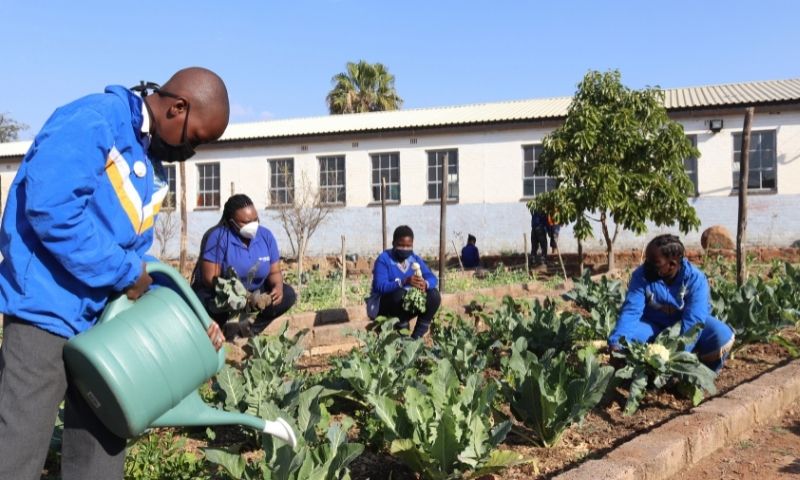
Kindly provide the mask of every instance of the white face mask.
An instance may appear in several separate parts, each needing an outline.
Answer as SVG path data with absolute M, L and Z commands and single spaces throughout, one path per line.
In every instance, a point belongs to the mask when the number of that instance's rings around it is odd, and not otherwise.
M 246 224 L 239 229 L 239 235 L 246 239 L 252 239 L 256 236 L 259 226 L 259 221 L 255 221 Z

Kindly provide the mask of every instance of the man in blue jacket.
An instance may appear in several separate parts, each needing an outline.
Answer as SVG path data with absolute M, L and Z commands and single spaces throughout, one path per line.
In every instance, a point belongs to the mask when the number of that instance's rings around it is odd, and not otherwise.
M 680 321 L 682 335 L 698 324 L 704 326 L 695 344 L 686 346 L 688 351 L 694 351 L 702 362 L 716 372 L 721 369 L 734 341 L 734 333 L 730 327 L 712 316 L 711 311 L 709 286 L 706 276 L 686 259 L 684 247 L 677 236 L 666 234 L 654 237 L 646 247 L 646 262 L 633 272 L 625 299 L 616 325 L 608 340 L 610 348 L 617 350 L 622 348 L 621 341 L 645 343 L 653 340 L 661 331 Z
M 217 140 L 227 127 L 229 112 L 228 94 L 221 79 L 210 70 L 194 67 L 179 71 L 161 88 L 151 83 L 141 87 L 143 99 L 122 86 L 108 86 L 103 94 L 89 95 L 57 109 L 40 131 L 23 160 L 10 190 L 0 232 L 0 309 L 5 317 L 0 355 L 0 480 L 40 478 L 60 402 L 65 401 L 61 472 L 64 479 L 122 479 L 126 441 L 106 430 L 70 382 L 61 355 L 66 340 L 94 326 L 110 295 L 120 291 L 133 301 L 147 290 L 152 281 L 144 269 L 145 254 L 152 244 L 154 219 L 168 191 L 160 161 L 183 161 L 193 155 L 195 146 Z M 218 349 L 224 338 L 215 323 L 207 334 Z
M 438 280 L 421 258 L 413 252 L 414 233 L 410 227 L 404 225 L 396 228 L 393 235 L 393 248 L 383 251 L 374 262 L 371 295 L 367 301 L 368 316 L 374 320 L 378 315 L 399 318 L 398 329 L 408 329 L 410 320 L 417 314 L 403 309 L 403 299 L 410 289 L 417 289 L 424 292 L 426 301 L 425 311 L 419 315 L 411 336 L 415 339 L 421 338 L 428 330 L 441 302 L 441 298 L 437 289 Z M 419 265 L 421 276 L 414 275 L 414 263 Z

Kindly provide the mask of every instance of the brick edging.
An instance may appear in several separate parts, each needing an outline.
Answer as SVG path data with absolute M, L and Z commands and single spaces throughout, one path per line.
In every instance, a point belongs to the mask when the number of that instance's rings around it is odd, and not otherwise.
M 689 414 L 679 416 L 645 434 L 641 435 L 609 452 L 604 458 L 588 461 L 575 468 L 557 476 L 553 480 L 667 480 L 716 451 L 738 440 L 757 426 L 765 424 L 783 415 L 800 397 L 800 360 L 795 360 L 752 381 L 742 384 L 723 395 L 712 399 L 691 410 Z

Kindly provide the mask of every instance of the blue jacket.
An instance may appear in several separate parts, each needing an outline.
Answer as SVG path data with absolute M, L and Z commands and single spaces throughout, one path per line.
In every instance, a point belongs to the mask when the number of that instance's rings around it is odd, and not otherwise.
M 398 264 L 392 255 L 392 249 L 387 249 L 379 255 L 373 266 L 373 274 L 371 294 L 367 301 L 367 313 L 370 318 L 376 318 L 379 306 L 380 296 L 404 287 L 404 281 L 414 273 L 411 267 L 413 262 L 419 263 L 422 275 L 429 288 L 437 288 L 438 280 L 428 267 L 422 258 L 413 253 L 402 265 Z
M 461 254 L 463 266 L 466 268 L 474 268 L 480 266 L 480 257 L 478 248 L 473 244 L 466 244 L 462 249 Z
M 532 213 L 531 220 L 531 227 L 534 229 L 538 227 L 539 228 L 547 229 L 548 226 L 547 215 L 541 212 L 536 211 Z
M 104 307 L 109 296 L 133 284 L 141 274 L 143 258 L 152 244 L 154 219 L 168 190 L 160 165 L 154 165 L 145 153 L 148 137 L 142 134 L 142 100 L 123 86 L 106 87 L 105 93 L 86 96 L 56 110 L 39 133 L 24 158 L 10 189 L 0 232 L 0 251 L 4 258 L 0 266 L 0 311 L 20 318 L 56 335 L 68 338 L 91 327 Z
M 679 273 L 671 285 L 666 284 L 663 280 L 649 281 L 645 278 L 643 265 L 639 267 L 633 272 L 628 290 L 616 325 L 608 341 L 611 346 L 618 346 L 622 337 L 630 337 L 635 324 L 643 320 L 663 330 L 681 321 L 681 335 L 698 323 L 705 324 L 706 320 L 712 317 L 711 310 L 709 285 L 705 274 L 684 258 Z M 691 350 L 694 345 L 689 345 L 686 350 Z

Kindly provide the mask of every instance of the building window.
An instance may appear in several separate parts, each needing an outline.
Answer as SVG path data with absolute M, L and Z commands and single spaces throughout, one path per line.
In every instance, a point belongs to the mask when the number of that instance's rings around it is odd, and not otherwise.
M 684 168 L 686 173 L 689 177 L 693 184 L 693 196 L 697 196 L 699 193 L 698 185 L 697 166 L 697 157 L 691 157 L 684 160 Z M 689 135 L 686 137 L 690 140 L 692 147 L 697 148 L 697 135 Z
M 345 156 L 326 156 L 324 157 L 318 157 L 320 168 L 320 180 L 319 184 L 320 192 L 320 203 L 328 205 L 344 205 L 346 200 L 345 177 Z
M 168 192 L 162 203 L 162 209 L 171 210 L 176 208 L 176 165 L 163 165 L 164 179 L 168 187 Z
M 542 193 L 550 191 L 556 188 L 556 179 L 543 175 L 537 175 L 536 172 L 537 161 L 541 154 L 542 150 L 542 145 L 528 145 L 523 147 L 523 197 L 533 197 Z
M 209 163 L 207 164 L 198 164 L 198 184 L 197 207 L 204 208 L 219 208 L 220 204 L 220 170 L 219 163 Z
M 748 191 L 775 191 L 777 187 L 776 182 L 776 139 L 775 130 L 751 132 L 749 156 L 749 164 Z M 740 167 L 742 133 L 733 133 L 734 146 L 733 181 L 733 189 L 738 191 Z
M 428 173 L 427 178 L 428 196 L 428 200 L 441 200 L 442 183 L 441 172 L 445 156 L 448 155 L 448 200 L 458 200 L 459 196 L 458 152 L 455 148 L 451 150 L 431 151 L 428 152 Z
M 386 186 L 386 202 L 400 202 L 400 182 L 399 153 L 382 153 L 371 155 L 372 167 L 372 197 L 374 202 L 381 202 L 381 179 L 385 180 Z
M 291 157 L 286 159 L 269 160 L 270 173 L 269 192 L 269 203 L 273 206 L 282 206 L 294 204 L 294 163 Z

